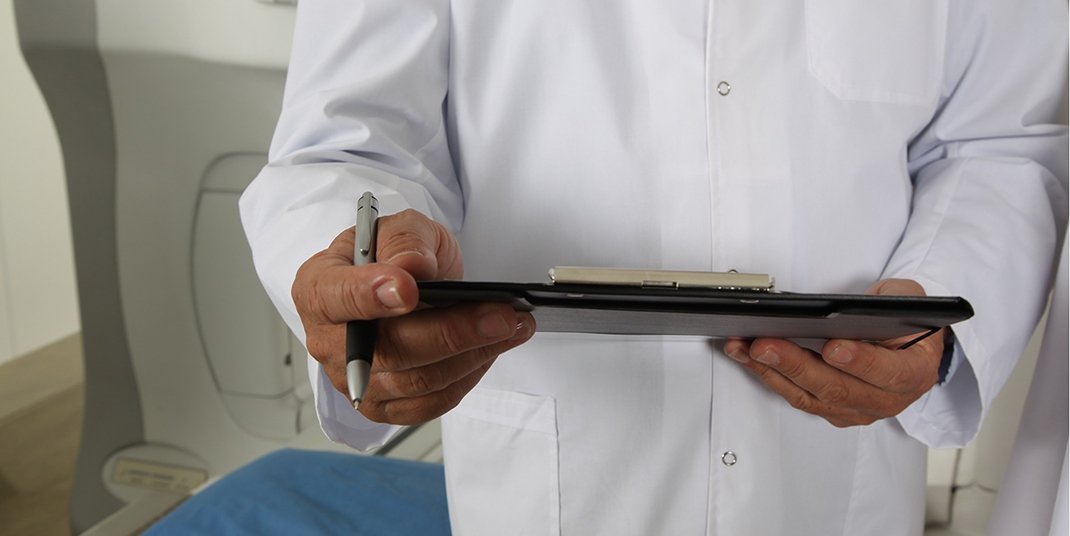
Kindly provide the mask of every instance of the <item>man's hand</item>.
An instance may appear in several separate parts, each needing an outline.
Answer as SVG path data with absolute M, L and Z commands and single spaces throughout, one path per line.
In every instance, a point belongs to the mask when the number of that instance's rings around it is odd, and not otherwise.
M 528 340 L 534 332 L 534 320 L 529 313 L 516 312 L 506 304 L 480 304 L 414 311 L 418 301 L 417 280 L 458 279 L 464 274 L 461 253 L 456 240 L 445 228 L 413 210 L 379 219 L 376 257 L 379 262 L 359 267 L 352 266 L 355 231 L 351 228 L 338 235 L 329 247 L 307 260 L 299 269 L 292 288 L 292 296 L 304 326 L 309 353 L 322 364 L 336 389 L 346 394 L 345 359 L 346 321 L 362 319 L 379 319 L 377 344 L 367 392 L 358 409 L 372 421 L 402 424 L 424 423 L 452 409 L 479 381 L 499 354 Z
M 774 339 L 758 339 L 751 342 L 734 339 L 725 344 L 724 352 L 759 377 L 763 383 L 796 408 L 822 417 L 837 427 L 870 424 L 878 420 L 897 415 L 930 389 L 936 382 L 944 344 L 944 332 L 939 332 L 901 351 L 895 348 L 914 338 L 910 336 L 878 344 L 846 340 L 829 340 L 824 346 L 820 355 L 786 340 Z M 890 279 L 878 282 L 868 290 L 867 294 L 925 296 L 923 288 L 913 280 Z

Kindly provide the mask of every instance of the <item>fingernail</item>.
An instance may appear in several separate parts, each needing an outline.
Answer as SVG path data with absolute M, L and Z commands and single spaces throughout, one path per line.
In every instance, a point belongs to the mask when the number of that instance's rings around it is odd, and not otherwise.
M 403 308 L 405 304 L 400 294 L 395 280 L 390 279 L 385 279 L 374 288 L 375 295 L 380 304 L 387 309 L 396 309 Z
M 774 366 L 778 364 L 780 360 L 779 356 L 773 349 L 768 348 L 754 359 L 769 366 Z
M 484 315 L 478 319 L 476 327 L 479 334 L 485 338 L 494 339 L 500 339 L 514 333 L 514 326 L 507 322 L 503 316 L 495 311 Z
M 509 341 L 518 341 L 528 339 L 533 333 L 533 329 L 531 323 L 526 321 L 519 321 L 516 326 L 515 332 Z
M 845 348 L 845 344 L 838 344 L 828 356 L 827 360 L 836 364 L 844 365 L 849 363 L 853 358 L 853 354 L 849 349 Z
M 736 349 L 726 354 L 735 361 L 742 363 L 746 363 L 749 361 L 749 357 L 747 353 L 739 349 Z

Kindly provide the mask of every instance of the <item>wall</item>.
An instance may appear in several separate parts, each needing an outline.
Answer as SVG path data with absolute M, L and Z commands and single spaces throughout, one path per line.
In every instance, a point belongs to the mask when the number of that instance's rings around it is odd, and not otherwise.
M 12 0 L 0 0 L 0 362 L 36 349 L 78 331 L 79 322 L 64 173 L 58 140 L 46 106 L 19 51 L 14 21 Z

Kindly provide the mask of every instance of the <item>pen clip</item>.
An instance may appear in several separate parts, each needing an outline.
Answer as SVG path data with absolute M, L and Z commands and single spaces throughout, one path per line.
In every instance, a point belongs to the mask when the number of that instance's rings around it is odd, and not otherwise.
M 357 253 L 362 257 L 370 261 L 369 256 L 374 255 L 375 240 L 377 233 L 378 201 L 370 192 L 365 192 L 358 202 L 356 218 L 356 238 L 355 248 Z

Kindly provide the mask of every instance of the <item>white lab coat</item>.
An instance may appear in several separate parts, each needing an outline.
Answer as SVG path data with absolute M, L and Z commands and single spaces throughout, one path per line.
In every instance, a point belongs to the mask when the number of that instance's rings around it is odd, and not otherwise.
M 442 423 L 450 512 L 455 534 L 598 534 L 747 535 L 918 534 L 923 524 L 924 445 L 962 445 L 974 435 L 986 406 L 1011 370 L 1039 314 L 1059 226 L 1065 218 L 1066 140 L 1064 128 L 1051 124 L 1066 67 L 1065 6 L 1056 0 L 744 1 L 302 0 L 286 94 L 269 164 L 245 193 L 241 208 L 259 275 L 293 331 L 302 334 L 289 292 L 297 266 L 353 222 L 355 199 L 373 190 L 386 213 L 413 206 L 449 226 L 461 239 L 468 279 L 542 281 L 553 264 L 769 272 L 783 291 L 858 292 L 882 277 L 915 278 L 932 295 L 965 295 L 977 310 L 976 318 L 955 328 L 960 360 L 953 376 L 898 417 L 866 427 L 839 429 L 788 406 L 720 352 L 721 343 L 692 338 L 646 338 L 542 334 L 498 359 L 486 377 Z M 312 362 L 320 421 L 328 436 L 360 449 L 381 443 L 393 430 L 355 414 Z
M 989 527 L 989 534 L 994 536 L 1066 536 L 1070 519 L 1067 490 L 1068 430 L 1068 375 L 1070 371 L 1070 352 L 1068 348 L 1068 292 L 1068 251 L 1064 240 L 1062 258 L 1053 292 L 1048 321 L 1007 473 L 1000 487 Z

